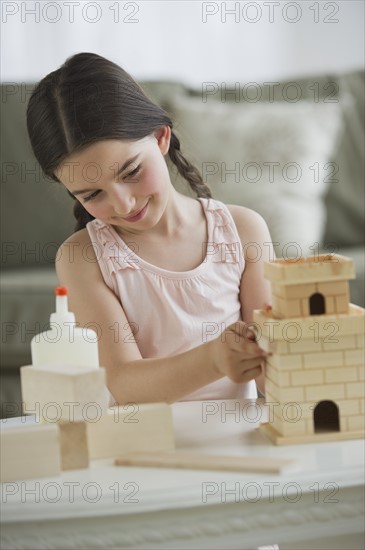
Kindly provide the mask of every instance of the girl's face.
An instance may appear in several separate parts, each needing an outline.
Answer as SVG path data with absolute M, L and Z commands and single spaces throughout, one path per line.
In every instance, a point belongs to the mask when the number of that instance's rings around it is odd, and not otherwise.
M 166 163 L 163 157 L 167 154 L 170 142 L 171 129 L 167 126 L 138 141 L 112 140 L 104 140 L 91 145 L 81 152 L 72 154 L 55 172 L 56 176 L 92 216 L 129 232 L 138 232 L 149 228 L 156 224 L 163 214 L 172 188 Z

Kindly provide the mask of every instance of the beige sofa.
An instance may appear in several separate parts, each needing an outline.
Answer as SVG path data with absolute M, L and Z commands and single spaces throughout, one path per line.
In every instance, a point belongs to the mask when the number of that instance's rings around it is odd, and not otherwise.
M 215 197 L 226 202 L 246 205 L 262 213 L 268 222 L 278 255 L 309 254 L 319 251 L 336 251 L 354 259 L 358 278 L 350 284 L 352 302 L 364 307 L 364 72 L 358 71 L 345 74 L 332 74 L 289 80 L 278 85 L 241 85 L 238 81 L 227 88 L 218 83 L 204 83 L 201 90 L 188 88 L 179 82 L 141 82 L 147 93 L 167 110 L 176 122 L 175 126 L 182 143 L 182 147 L 201 170 Z M 33 84 L 2 84 L 2 130 L 1 233 L 2 243 L 1 278 L 1 417 L 20 414 L 19 366 L 31 363 L 30 342 L 33 335 L 46 329 L 54 304 L 53 288 L 57 283 L 54 266 L 55 253 L 58 247 L 73 231 L 72 200 L 60 185 L 44 178 L 32 154 L 26 131 L 25 118 L 26 103 Z M 172 182 L 184 193 L 190 191 L 171 169 Z

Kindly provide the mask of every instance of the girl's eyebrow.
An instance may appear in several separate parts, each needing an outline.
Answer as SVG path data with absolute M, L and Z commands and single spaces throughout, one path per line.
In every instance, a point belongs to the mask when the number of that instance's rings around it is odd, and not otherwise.
M 123 173 L 126 168 L 139 157 L 140 153 L 139 153 L 127 160 L 122 166 L 114 175 L 116 177 Z M 70 193 L 75 196 L 81 194 L 93 191 L 95 191 L 95 188 L 91 189 L 88 189 L 76 190 L 72 192 Z

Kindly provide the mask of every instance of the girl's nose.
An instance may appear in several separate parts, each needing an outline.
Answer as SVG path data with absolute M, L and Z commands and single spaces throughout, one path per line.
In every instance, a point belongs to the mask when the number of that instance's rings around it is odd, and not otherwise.
M 112 193 L 110 201 L 111 205 L 115 212 L 117 216 L 126 217 L 134 210 L 136 203 L 135 199 L 132 195 L 128 193 L 126 189 L 121 190 L 117 190 Z

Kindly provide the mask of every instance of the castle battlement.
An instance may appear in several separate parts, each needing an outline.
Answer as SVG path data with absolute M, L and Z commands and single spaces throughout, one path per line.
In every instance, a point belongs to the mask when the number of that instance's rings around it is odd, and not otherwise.
M 353 260 L 349 258 L 336 254 L 323 254 L 304 258 L 290 259 L 279 259 L 265 263 L 264 270 L 265 278 L 278 285 L 287 285 L 313 283 L 318 283 L 324 281 L 333 281 L 355 279 L 355 273 Z

